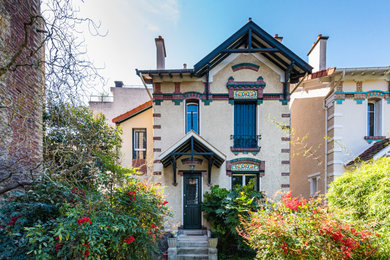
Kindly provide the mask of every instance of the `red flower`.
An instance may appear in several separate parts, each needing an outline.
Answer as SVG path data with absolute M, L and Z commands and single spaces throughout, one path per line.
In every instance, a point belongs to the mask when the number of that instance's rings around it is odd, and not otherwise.
M 161 204 L 165 205 L 169 202 L 167 201 L 165 201 Z
M 152 224 L 150 227 L 153 229 L 157 227 L 155 224 Z
M 336 241 L 336 242 L 341 241 L 342 237 L 343 239 L 343 234 L 339 231 L 337 232 L 332 235 L 332 239 Z
M 132 236 L 128 237 L 127 239 L 123 240 L 129 244 L 135 241 L 135 238 Z
M 80 225 L 86 222 L 91 223 L 92 223 L 92 222 L 89 217 L 84 216 L 86 217 L 82 218 L 81 218 L 76 221 L 80 224 Z
M 55 251 L 58 252 L 60 248 L 63 244 L 62 243 L 58 243 L 56 246 Z
M 307 200 L 303 199 L 300 199 L 296 197 L 292 197 L 291 192 L 290 190 L 289 192 L 283 195 L 282 198 L 283 203 L 286 207 L 296 211 L 300 207 L 306 203 L 307 203 Z
M 7 225 L 10 226 L 14 225 L 17 220 L 21 217 L 23 216 L 20 215 L 16 215 L 18 216 L 13 216 L 10 221 Z

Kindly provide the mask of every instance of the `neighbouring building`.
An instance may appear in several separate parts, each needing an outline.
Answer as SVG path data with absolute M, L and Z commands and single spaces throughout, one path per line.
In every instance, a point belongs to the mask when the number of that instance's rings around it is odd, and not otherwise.
M 137 74 L 147 83 L 153 85 L 153 103 L 147 102 L 116 117 L 113 121 L 123 128 L 122 161 L 124 165 L 139 164 L 136 160 L 144 160 L 149 167 L 144 177 L 162 185 L 174 215 L 170 220 L 171 228 L 197 229 L 208 226 L 202 215 L 201 208 L 203 194 L 209 190 L 212 184 L 231 189 L 236 185 L 245 185 L 252 179 L 256 184 L 256 188 L 271 197 L 278 191 L 287 191 L 290 186 L 290 141 L 289 130 L 290 126 L 289 91 L 289 83 L 295 83 L 312 69 L 309 65 L 281 43 L 282 38 L 278 36 L 272 37 L 251 20 L 190 69 L 185 67 L 181 69 L 165 69 L 165 46 L 162 37 L 156 38 L 157 56 L 157 70 L 137 70 Z
M 22 186 L 31 181 L 31 177 L 37 173 L 42 157 L 42 109 L 44 97 L 44 73 L 43 64 L 44 56 L 43 45 L 42 22 L 40 18 L 40 0 L 3 0 L 0 4 L 0 194 Z
M 389 141 L 390 131 L 390 67 L 352 68 L 326 68 L 326 43 L 329 38 L 319 35 L 308 54 L 310 63 L 313 67 L 313 73 L 307 76 L 298 84 L 292 85 L 291 117 L 291 174 L 290 179 L 291 189 L 294 195 L 301 194 L 306 197 L 326 193 L 330 183 L 336 178 L 342 174 L 350 167 L 361 161 L 388 155 L 390 151 Z
M 112 119 L 152 99 L 148 94 L 151 89 L 146 90 L 144 86 L 132 85 L 124 85 L 122 81 L 115 81 L 115 86 L 110 88 L 112 95 L 108 96 L 108 95 L 90 96 L 89 107 L 95 115 L 100 113 L 104 114 L 106 118 L 106 122 L 110 125 L 114 126 L 115 125 L 112 121 Z

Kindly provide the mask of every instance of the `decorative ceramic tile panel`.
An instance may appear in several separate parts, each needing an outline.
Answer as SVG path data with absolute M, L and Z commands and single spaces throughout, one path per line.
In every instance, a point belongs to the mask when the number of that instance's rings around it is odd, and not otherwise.
M 238 164 L 232 165 L 231 171 L 259 171 L 259 165 L 247 163 L 242 163 Z
M 257 99 L 257 89 L 256 91 L 248 90 L 236 90 L 238 91 L 234 91 L 234 99 Z

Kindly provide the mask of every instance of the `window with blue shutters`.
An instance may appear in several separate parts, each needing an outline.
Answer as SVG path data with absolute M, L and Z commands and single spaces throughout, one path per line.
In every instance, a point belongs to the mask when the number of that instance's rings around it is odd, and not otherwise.
M 188 102 L 186 105 L 186 133 L 187 133 L 192 130 L 197 133 L 199 134 L 199 104 L 196 102 Z
M 257 148 L 258 146 L 257 142 L 256 127 L 256 102 L 234 102 L 234 129 L 233 142 L 234 140 L 233 148 Z

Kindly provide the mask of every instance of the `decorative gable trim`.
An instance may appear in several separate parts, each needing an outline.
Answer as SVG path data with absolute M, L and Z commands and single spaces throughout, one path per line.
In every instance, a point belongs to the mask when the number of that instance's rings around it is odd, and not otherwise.
M 253 81 L 234 81 L 234 77 L 229 77 L 227 84 L 228 91 L 229 97 L 229 101 L 231 104 L 235 100 L 254 100 L 261 101 L 257 103 L 261 103 L 261 102 L 263 98 L 263 88 L 264 88 L 266 84 L 261 76 L 259 77 L 258 77 L 257 81 L 251 82 Z
M 252 63 L 240 63 L 235 65 L 234 66 L 233 64 L 232 69 L 234 72 L 239 70 L 246 69 L 252 70 L 257 72 L 258 71 L 260 66 Z

